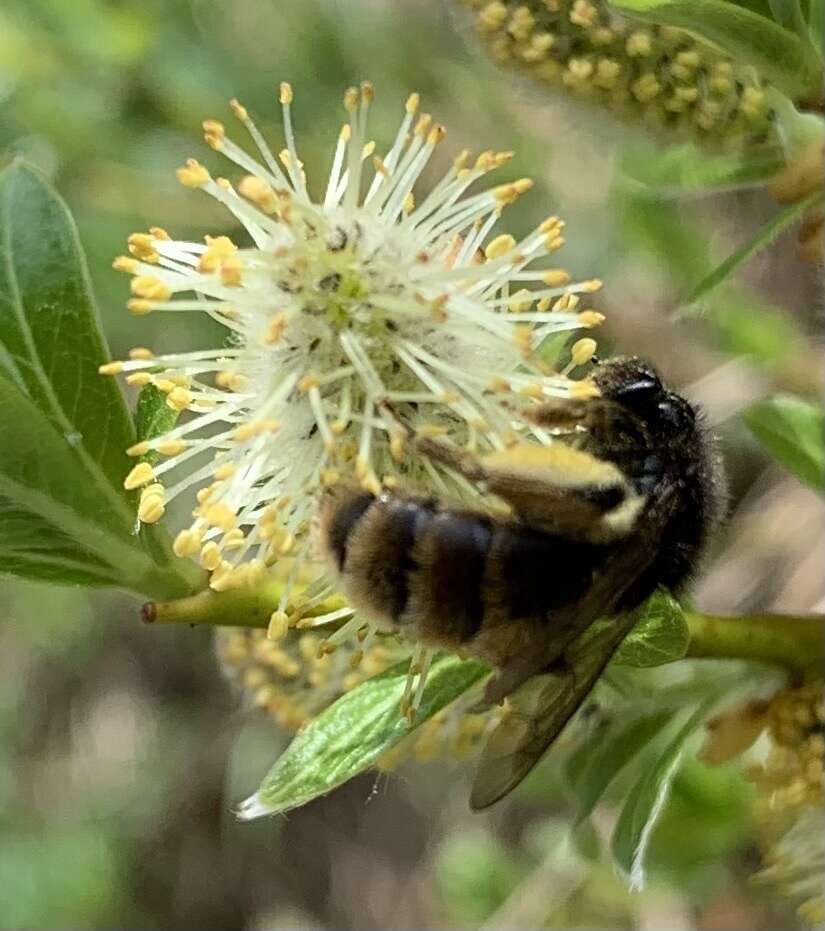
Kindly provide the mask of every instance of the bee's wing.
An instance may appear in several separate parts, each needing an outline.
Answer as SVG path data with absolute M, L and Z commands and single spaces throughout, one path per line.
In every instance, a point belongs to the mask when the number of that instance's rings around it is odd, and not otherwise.
M 471 807 L 477 810 L 491 805 L 518 785 L 534 766 L 590 692 L 615 651 L 637 620 L 637 611 L 615 612 L 623 596 L 654 560 L 661 532 L 677 505 L 677 497 L 672 487 L 667 487 L 648 504 L 644 519 L 648 539 L 621 548 L 612 556 L 583 599 L 561 612 L 554 612 L 554 627 L 573 624 L 581 634 L 555 651 L 553 640 L 548 640 L 544 655 L 554 661 L 563 660 L 558 672 L 543 672 L 526 664 L 511 671 L 505 666 L 499 676 L 488 683 L 484 698 L 491 702 L 501 701 L 509 693 L 512 709 L 492 734 L 484 750 L 471 795 Z M 533 649 L 534 654 L 540 658 L 543 651 Z
M 510 710 L 490 736 L 484 749 L 471 792 L 470 805 L 475 810 L 486 808 L 506 795 L 519 784 L 534 767 L 590 692 L 615 651 L 635 622 L 635 613 L 629 612 L 596 625 L 574 643 L 566 655 L 568 666 L 562 672 L 537 675 L 530 679 L 510 696 Z

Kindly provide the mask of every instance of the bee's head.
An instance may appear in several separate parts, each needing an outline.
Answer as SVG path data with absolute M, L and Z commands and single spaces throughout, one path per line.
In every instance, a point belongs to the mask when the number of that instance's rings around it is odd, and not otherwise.
M 655 369 L 647 362 L 637 357 L 616 357 L 599 363 L 593 373 L 593 379 L 604 399 L 617 403 L 634 415 L 667 432 L 691 431 L 695 424 L 696 414 L 690 403 L 681 396 L 671 391 L 664 385 Z

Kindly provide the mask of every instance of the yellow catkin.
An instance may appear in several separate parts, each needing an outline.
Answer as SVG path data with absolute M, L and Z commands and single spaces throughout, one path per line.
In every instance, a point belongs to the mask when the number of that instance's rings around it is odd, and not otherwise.
M 679 29 L 637 23 L 608 8 L 607 0 L 495 0 L 487 2 L 453 1 L 472 10 L 469 15 L 492 59 L 502 67 L 517 69 L 571 97 L 612 112 L 623 122 L 634 122 L 658 132 L 683 137 L 714 148 L 735 149 L 779 141 L 773 126 L 765 85 L 750 66 L 733 62 L 721 52 Z

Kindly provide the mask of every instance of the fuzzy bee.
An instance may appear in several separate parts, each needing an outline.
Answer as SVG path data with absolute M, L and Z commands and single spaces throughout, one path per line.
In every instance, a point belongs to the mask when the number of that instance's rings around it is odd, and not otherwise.
M 483 659 L 499 670 L 487 688 L 486 698 L 493 703 L 509 695 L 512 711 L 488 740 L 472 792 L 471 806 L 482 809 L 508 793 L 534 766 L 591 689 L 633 622 L 633 613 L 660 585 L 677 592 L 689 578 L 724 507 L 724 485 L 719 457 L 709 434 L 689 401 L 667 389 L 651 366 L 638 358 L 618 358 L 596 365 L 592 377 L 600 396 L 585 400 L 557 400 L 531 407 L 530 418 L 558 437 L 550 446 L 522 445 L 478 458 L 442 441 L 418 438 L 417 450 L 509 505 L 511 517 L 463 509 L 435 499 L 391 490 L 375 495 L 350 486 L 333 486 L 321 507 L 321 543 L 352 605 L 370 620 L 419 642 Z M 592 639 L 581 635 L 606 615 L 614 620 Z

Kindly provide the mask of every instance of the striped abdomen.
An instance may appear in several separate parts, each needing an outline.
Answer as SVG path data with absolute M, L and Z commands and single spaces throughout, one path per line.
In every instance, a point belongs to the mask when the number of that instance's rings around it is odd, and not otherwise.
M 359 490 L 339 487 L 329 495 L 322 512 L 322 545 L 341 576 L 344 592 L 357 609 L 381 625 L 404 627 L 413 638 L 465 649 L 499 665 L 528 645 L 539 630 L 546 630 L 554 610 L 578 601 L 592 583 L 593 573 L 606 559 L 610 547 L 576 541 L 480 513 L 446 508 L 433 500 L 386 492 L 377 497 Z

